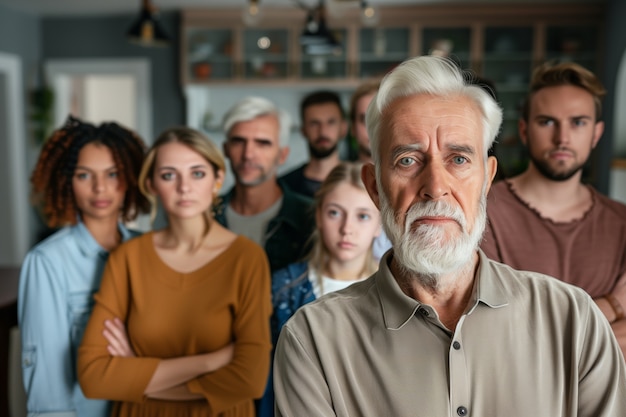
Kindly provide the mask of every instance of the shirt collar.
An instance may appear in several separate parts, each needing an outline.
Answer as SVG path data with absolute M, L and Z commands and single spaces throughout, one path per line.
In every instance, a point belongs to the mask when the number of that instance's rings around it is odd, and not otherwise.
M 280 187 L 283 193 L 281 206 L 278 214 L 270 221 L 274 223 L 279 221 L 287 223 L 293 228 L 298 230 L 301 224 L 301 218 L 309 213 L 302 213 L 302 206 L 297 199 L 309 201 L 312 207 L 313 201 L 307 197 L 299 194 L 294 193 L 291 189 L 280 181 L 277 181 L 278 186 Z M 225 211 L 229 204 L 235 193 L 234 185 L 226 194 L 222 196 L 220 202 L 215 209 L 214 212 L 219 223 L 227 226 Z
M 422 303 L 404 294 L 390 271 L 389 264 L 393 255 L 393 250 L 389 250 L 381 259 L 375 278 L 379 293 L 385 327 L 390 330 L 397 330 L 404 326 L 416 313 Z M 481 250 L 479 250 L 479 266 L 477 272 L 477 280 L 473 292 L 471 306 L 466 314 L 470 315 L 480 302 L 492 308 L 498 308 L 508 305 L 508 301 L 505 296 L 499 279 L 490 266 L 491 262 Z
M 104 249 L 93 237 L 82 221 L 79 220 L 76 225 L 72 226 L 72 233 L 78 243 L 79 250 L 86 256 L 92 256 L 99 255 L 105 257 L 110 253 Z M 131 233 L 122 223 L 118 223 L 118 230 L 121 232 L 122 242 L 126 241 L 132 237 Z

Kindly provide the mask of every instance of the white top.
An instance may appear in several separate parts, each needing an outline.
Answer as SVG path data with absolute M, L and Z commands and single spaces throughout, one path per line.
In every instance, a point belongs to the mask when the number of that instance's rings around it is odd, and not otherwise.
M 320 298 L 323 295 L 344 289 L 353 284 L 362 280 L 363 279 L 353 280 L 339 280 L 323 275 L 321 278 L 321 286 L 318 273 L 312 268 L 310 268 L 308 276 L 312 284 L 314 294 L 316 298 Z

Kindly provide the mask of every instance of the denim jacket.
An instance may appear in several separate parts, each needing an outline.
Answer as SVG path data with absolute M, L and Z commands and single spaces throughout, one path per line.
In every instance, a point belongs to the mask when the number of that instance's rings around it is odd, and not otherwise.
M 27 396 L 27 408 L 29 416 L 39 415 L 104 417 L 110 415 L 109 401 L 86 399 L 78 384 L 75 364 L 77 357 L 77 350 L 94 303 L 93 296 L 99 287 L 102 273 L 109 254 L 93 238 L 83 223 L 79 222 L 75 225 L 61 229 L 29 251 L 21 267 L 18 295 L 18 316 L 21 336 L 23 380 Z M 120 224 L 118 228 L 124 241 L 137 235 Z
M 273 346 L 275 347 L 282 327 L 295 312 L 300 307 L 315 300 L 315 296 L 312 284 L 309 278 L 307 262 L 300 262 L 291 264 L 284 268 L 273 273 L 272 276 L 272 299 L 273 313 L 271 317 L 271 329 Z M 273 372 L 271 368 L 267 385 L 263 396 L 257 403 L 257 417 L 274 417 L 274 409 Z M 272 368 L 273 366 L 273 351 L 272 353 Z

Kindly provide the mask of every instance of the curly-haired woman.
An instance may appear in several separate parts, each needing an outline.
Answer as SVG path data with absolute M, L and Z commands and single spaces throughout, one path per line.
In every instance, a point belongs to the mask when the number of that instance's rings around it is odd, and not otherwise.
M 29 414 L 63 416 L 108 416 L 110 411 L 108 401 L 86 400 L 78 384 L 75 365 L 78 348 L 93 305 L 93 295 L 99 288 L 101 276 L 109 252 L 123 242 L 138 234 L 127 229 L 122 222 L 134 219 L 136 215 L 149 209 L 149 203 L 138 189 L 138 179 L 145 152 L 145 144 L 135 133 L 114 123 L 104 123 L 97 127 L 69 116 L 65 125 L 54 133 L 45 143 L 31 178 L 33 194 L 47 220 L 48 226 L 59 230 L 30 250 L 22 265 L 19 288 L 18 310 L 22 344 L 22 367 Z

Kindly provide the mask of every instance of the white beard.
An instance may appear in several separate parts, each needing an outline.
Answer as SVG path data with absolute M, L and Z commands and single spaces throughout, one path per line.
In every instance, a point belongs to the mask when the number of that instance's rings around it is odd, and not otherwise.
M 415 274 L 422 277 L 426 284 L 432 287 L 437 287 L 438 278 L 442 276 L 462 269 L 470 263 L 482 238 L 486 223 L 486 196 L 483 191 L 480 201 L 476 220 L 470 234 L 467 230 L 467 222 L 461 208 L 442 201 L 433 202 L 429 201 L 413 204 L 403 219 L 396 216 L 385 193 L 379 193 L 383 227 L 393 245 L 394 255 L 398 265 L 411 274 Z M 455 220 L 459 225 L 460 233 L 459 237 L 448 237 L 445 230 L 441 227 L 432 225 L 419 225 L 412 231 L 413 223 L 419 218 L 425 216 L 444 216 Z M 404 229 L 399 225 L 404 224 Z

